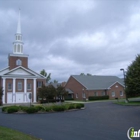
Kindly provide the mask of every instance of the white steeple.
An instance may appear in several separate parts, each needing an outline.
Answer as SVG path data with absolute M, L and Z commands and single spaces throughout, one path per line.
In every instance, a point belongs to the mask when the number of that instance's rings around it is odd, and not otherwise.
M 17 29 L 17 33 L 21 34 L 21 30 L 20 17 L 20 10 L 19 8 L 19 13 L 18 22 Z
M 23 54 L 23 45 L 24 43 L 22 41 L 21 26 L 20 19 L 20 8 L 19 11 L 18 20 L 17 31 L 15 35 L 15 42 L 13 42 L 14 46 L 13 47 L 13 53 L 16 54 Z

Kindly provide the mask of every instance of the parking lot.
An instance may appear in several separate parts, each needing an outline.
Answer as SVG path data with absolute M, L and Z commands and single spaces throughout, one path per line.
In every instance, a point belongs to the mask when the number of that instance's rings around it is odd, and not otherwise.
M 46 140 L 128 140 L 127 135 L 127 131 L 130 127 L 134 127 L 136 131 L 137 130 L 140 129 L 140 106 L 125 106 L 117 105 L 111 102 L 98 102 L 94 103 L 89 103 L 85 104 L 85 109 L 83 110 L 74 111 L 66 112 L 53 113 L 39 114 L 5 114 L 0 111 L 0 126 L 4 126 L 21 131 L 25 133 L 30 134 L 41 139 Z

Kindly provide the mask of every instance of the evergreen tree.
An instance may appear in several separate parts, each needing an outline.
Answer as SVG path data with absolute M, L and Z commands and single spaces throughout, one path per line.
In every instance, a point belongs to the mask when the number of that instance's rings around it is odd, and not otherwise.
M 125 91 L 128 97 L 132 97 L 140 95 L 140 55 L 137 55 L 135 59 L 130 65 L 129 67 L 128 65 L 127 71 L 125 77 L 126 90 Z

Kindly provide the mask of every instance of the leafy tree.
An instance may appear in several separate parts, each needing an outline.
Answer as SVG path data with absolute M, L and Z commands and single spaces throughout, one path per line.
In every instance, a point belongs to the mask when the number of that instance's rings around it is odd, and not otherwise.
M 39 97 L 42 101 L 45 100 L 53 99 L 56 95 L 56 90 L 52 85 L 46 86 L 43 85 L 40 89 L 39 87 L 37 93 L 38 95 L 38 99 Z
M 42 74 L 46 79 L 47 84 L 50 79 L 51 81 L 51 73 L 47 74 L 47 73 L 44 69 L 40 72 L 41 76 Z
M 125 77 L 125 83 L 126 87 L 125 91 L 127 96 L 129 97 L 136 96 L 140 95 L 140 55 L 137 55 L 134 61 L 128 66 L 127 71 Z
M 56 89 L 57 97 L 59 97 L 61 101 L 68 93 L 63 86 L 59 85 L 59 87 L 58 85 Z
M 3 87 L 0 87 L 0 105 L 4 104 L 2 102 L 3 91 Z
M 58 81 L 56 80 L 54 80 L 53 83 L 58 83 Z
M 86 75 L 83 73 L 79 74 L 82 75 Z
M 87 76 L 92 76 L 92 74 L 88 73 L 87 72 Z

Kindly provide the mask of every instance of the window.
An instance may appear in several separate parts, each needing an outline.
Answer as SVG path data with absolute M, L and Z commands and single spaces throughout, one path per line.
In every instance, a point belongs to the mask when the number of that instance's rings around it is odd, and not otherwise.
M 94 92 L 94 96 L 98 96 L 98 93 L 96 92 Z
M 17 52 L 20 52 L 20 45 L 18 43 L 18 48 Z
M 123 91 L 120 91 L 120 96 L 123 96 Z
M 78 94 L 76 92 L 76 98 L 78 98 Z
M 22 65 L 22 62 L 19 58 L 16 62 L 16 65 Z
M 112 91 L 112 97 L 115 97 L 115 93 L 116 92 Z
M 102 96 L 105 96 L 105 91 L 102 91 Z
M 27 90 L 31 90 L 31 83 L 27 83 Z
M 22 82 L 18 82 L 18 88 L 16 89 L 21 90 L 22 90 Z
M 83 98 L 86 98 L 84 91 L 82 95 L 83 95 Z
M 8 91 L 11 91 L 12 89 L 12 84 L 10 83 L 8 83 Z
M 38 81 L 37 84 L 38 89 L 39 88 L 42 87 L 43 83 L 42 81 Z

